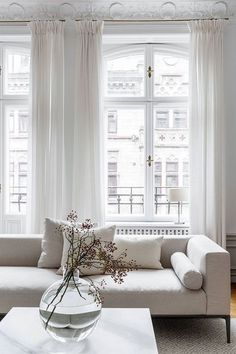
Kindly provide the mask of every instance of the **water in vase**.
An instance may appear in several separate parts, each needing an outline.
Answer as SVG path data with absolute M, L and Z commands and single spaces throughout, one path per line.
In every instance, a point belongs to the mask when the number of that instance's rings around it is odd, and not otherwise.
M 80 341 L 87 337 L 92 331 L 96 325 L 100 317 L 101 311 L 101 304 L 96 302 L 93 295 L 89 289 L 89 284 L 81 278 L 79 284 L 79 294 L 73 283 L 67 288 L 62 298 L 63 287 L 55 299 L 56 292 L 58 291 L 58 282 L 53 284 L 45 293 L 42 298 L 40 305 L 40 316 L 43 323 L 44 327 L 49 334 L 56 339 L 63 342 L 74 341 Z M 61 299 L 59 303 L 58 302 Z

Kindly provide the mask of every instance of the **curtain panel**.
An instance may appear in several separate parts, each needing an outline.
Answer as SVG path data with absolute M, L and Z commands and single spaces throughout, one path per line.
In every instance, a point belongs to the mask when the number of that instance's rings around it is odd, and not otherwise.
M 190 195 L 190 219 L 191 233 L 196 234 L 205 234 L 221 245 L 225 247 L 226 240 L 225 231 L 225 204 L 224 181 L 224 99 L 223 76 L 223 20 L 200 20 L 190 22 L 191 41 L 190 48 L 190 80 L 191 84 L 190 91 L 190 184 L 191 188 Z
M 102 109 L 102 45 L 103 21 L 80 21 L 76 23 L 76 51 L 75 74 L 75 107 L 74 130 L 74 143 L 72 203 L 73 208 L 78 211 L 78 214 L 81 220 L 91 218 L 94 223 L 103 224 L 104 220 L 104 195 L 103 174 L 104 168 L 103 137 L 104 135 Z
M 42 232 L 43 228 L 43 222 L 45 217 L 62 218 L 63 190 L 64 152 L 64 23 L 60 21 L 36 21 L 29 24 L 32 36 L 31 47 L 31 61 L 32 123 L 32 139 L 31 143 L 32 147 L 31 166 L 31 179 L 28 204 L 29 206 L 28 210 L 29 220 L 27 223 L 29 231 L 36 233 Z
M 32 120 L 32 134 L 31 179 L 28 204 L 28 231 L 37 233 L 43 231 L 43 221 L 46 216 L 56 219 L 65 218 L 67 212 L 73 209 L 77 211 L 80 219 L 91 218 L 96 224 L 103 224 L 104 218 L 103 173 L 104 169 L 103 138 L 104 134 L 102 112 L 102 42 L 103 22 L 97 21 L 87 21 L 75 22 L 76 30 L 73 34 L 75 48 L 72 72 L 75 74 L 71 83 L 72 88 L 70 94 L 75 105 L 73 118 L 66 115 L 64 104 L 65 95 L 64 88 L 64 23 L 60 21 L 35 21 L 29 24 L 32 33 L 31 58 Z M 68 132 L 73 132 L 74 136 L 68 139 Z

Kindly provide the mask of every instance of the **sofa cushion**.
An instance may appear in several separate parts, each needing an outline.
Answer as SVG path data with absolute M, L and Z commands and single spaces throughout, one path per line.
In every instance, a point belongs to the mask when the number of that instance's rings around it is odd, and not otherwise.
M 117 252 L 116 250 L 115 255 L 119 256 L 123 251 L 127 255 L 123 261 L 130 261 L 135 260 L 138 269 L 139 268 L 162 269 L 162 266 L 160 262 L 161 248 L 163 240 L 163 236 L 151 235 L 116 235 L 114 241 L 117 247 Z
M 168 235 L 164 237 L 161 252 L 161 263 L 164 268 L 172 268 L 171 262 L 170 259 L 172 254 L 176 252 L 181 252 L 186 253 L 187 251 L 187 246 L 190 238 L 195 236 L 185 236 L 177 235 L 179 236 L 173 235 L 174 236 Z
M 38 263 L 38 267 L 45 268 L 59 268 L 61 263 L 61 259 L 63 247 L 63 238 L 62 231 L 58 228 L 62 224 L 66 224 L 66 221 L 56 220 L 51 219 L 47 217 L 44 222 L 44 232 L 42 242 L 42 252 L 39 259 Z
M 120 284 L 114 283 L 110 275 L 98 276 L 91 276 L 90 279 L 101 281 L 103 278 L 107 284 L 101 291 L 104 298 L 104 307 L 118 307 L 132 308 L 149 307 L 152 315 L 187 315 L 206 314 L 206 294 L 202 289 L 194 291 L 187 289 L 180 281 L 172 269 L 155 270 L 151 269 L 141 269 L 127 273 L 129 274 L 124 278 L 124 283 Z
M 87 238 L 87 241 L 89 245 L 93 241 L 93 237 L 94 237 L 102 242 L 105 242 L 110 243 L 114 241 L 116 227 L 117 226 L 114 225 L 105 227 L 99 228 L 97 228 L 93 229 L 93 233 L 89 234 L 92 236 Z M 69 247 L 70 249 L 70 243 L 67 237 L 67 233 L 63 230 L 63 249 L 61 261 L 61 266 L 58 271 L 57 274 L 63 274 L 63 267 L 65 267 L 67 262 Z M 104 274 L 106 268 L 102 266 L 98 268 L 92 265 L 88 268 L 80 265 L 79 270 L 81 275 L 87 275 Z M 84 236 L 84 232 L 79 232 L 74 234 L 74 251 L 78 245 L 79 240 Z
M 171 257 L 171 263 L 176 274 L 184 286 L 189 289 L 193 290 L 197 290 L 201 288 L 203 282 L 203 278 L 202 275 L 197 269 L 191 262 L 189 259 L 184 253 L 180 252 L 175 252 Z
M 89 278 L 99 281 L 105 279 L 107 286 L 101 291 L 104 298 L 104 307 L 149 307 L 152 314 L 169 314 L 173 315 L 182 314 L 206 314 L 206 296 L 204 290 L 192 291 L 185 288 L 179 280 L 172 269 L 154 270 L 140 269 L 140 270 L 129 272 L 123 284 L 115 284 L 109 275 L 95 275 Z M 35 267 L 0 267 L 0 313 L 6 313 L 13 307 L 28 307 L 39 306 L 40 300 L 44 291 L 55 281 L 62 278 L 56 274 L 56 269 L 42 269 Z

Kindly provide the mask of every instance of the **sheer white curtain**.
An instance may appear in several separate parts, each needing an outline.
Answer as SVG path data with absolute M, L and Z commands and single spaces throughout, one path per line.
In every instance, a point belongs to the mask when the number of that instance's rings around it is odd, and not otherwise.
M 104 219 L 103 172 L 103 138 L 104 132 L 103 128 L 102 107 L 102 42 L 103 22 L 97 21 L 81 21 L 76 23 L 76 53 L 75 74 L 76 82 L 75 86 L 76 102 L 75 111 L 74 134 L 73 180 L 72 197 L 72 202 L 73 208 L 77 210 L 80 219 L 91 218 L 94 223 L 102 224 Z
M 190 95 L 191 99 L 190 112 L 190 183 L 191 187 L 190 198 L 191 207 L 190 216 L 191 232 L 195 234 L 205 234 L 214 240 L 220 245 L 225 246 L 225 232 L 224 169 L 224 100 L 223 77 L 223 20 L 199 20 L 190 23 L 191 40 L 190 55 L 190 72 L 191 84 Z
M 29 24 L 32 33 L 31 56 L 31 73 L 32 107 L 32 138 L 31 179 L 29 207 L 29 217 L 28 228 L 30 232 L 41 232 L 43 227 L 43 222 L 45 217 L 61 218 L 62 214 L 64 150 L 64 46 L 64 24 L 59 21 L 36 21 Z

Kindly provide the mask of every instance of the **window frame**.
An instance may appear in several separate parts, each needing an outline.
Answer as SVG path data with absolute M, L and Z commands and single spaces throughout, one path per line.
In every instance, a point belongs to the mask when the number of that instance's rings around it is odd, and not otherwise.
M 117 116 L 115 113 L 115 116 L 111 117 L 112 116 L 108 116 L 107 129 L 109 134 L 117 135 L 118 124 L 117 120 Z M 112 125 L 112 130 L 111 128 Z
M 0 171 L 0 180 L 3 187 L 0 197 L 0 229 L 5 230 L 9 230 L 9 227 L 13 227 L 18 230 L 20 230 L 15 232 L 22 232 L 25 230 L 26 220 L 26 213 L 11 213 L 8 207 L 9 185 L 9 179 L 14 176 L 15 171 L 10 171 L 7 167 L 9 163 L 8 148 L 8 135 L 6 134 L 8 126 L 7 117 L 7 112 L 10 108 L 27 110 L 29 114 L 29 103 L 30 91 L 28 95 L 22 94 L 8 94 L 4 91 L 6 82 L 5 79 L 5 70 L 7 70 L 7 65 L 6 61 L 7 57 L 7 50 L 16 50 L 23 53 L 30 53 L 30 43 L 27 36 L 24 42 L 10 40 L 11 36 L 8 36 L 9 41 L 0 41 L 0 65 L 2 69 L 0 77 L 0 133 L 2 138 L 0 144 L 0 154 L 1 158 Z M 29 140 L 29 131 L 27 132 L 22 132 L 22 134 L 28 133 L 28 142 Z M 19 130 L 19 125 L 15 129 Z M 12 40 L 16 36 L 12 36 Z M 27 175 L 27 171 L 23 173 Z M 19 175 L 23 175 L 22 171 Z
M 146 78 L 144 69 L 144 95 L 140 97 L 107 97 L 104 93 L 104 112 L 108 109 L 114 109 L 118 107 L 133 106 L 144 106 L 146 112 L 144 122 L 145 138 L 144 155 L 145 157 L 149 155 L 154 156 L 154 114 L 154 107 L 157 106 L 161 109 L 165 109 L 165 105 L 173 105 L 173 109 L 182 109 L 184 103 L 188 110 L 188 96 L 182 97 L 156 97 L 154 94 L 154 75 L 149 79 Z M 144 215 L 131 214 L 130 215 L 120 214 L 108 214 L 107 207 L 107 175 L 108 177 L 107 160 L 105 166 L 105 194 L 106 198 L 105 207 L 105 218 L 107 222 L 117 221 L 118 222 L 172 222 L 177 219 L 175 214 L 163 215 L 155 215 L 154 195 L 153 190 L 155 186 L 155 175 L 160 174 L 155 171 L 154 163 L 151 169 L 146 168 L 145 172 L 144 195 Z M 182 57 L 188 58 L 188 49 L 175 44 L 138 44 L 131 44 L 118 46 L 104 51 L 104 70 L 106 67 L 106 60 L 109 60 L 113 58 L 122 57 L 126 54 L 132 54 L 139 53 L 144 49 L 144 68 L 150 65 L 153 69 L 155 50 L 160 53 L 171 54 Z M 107 138 L 107 131 L 105 128 L 106 140 Z M 106 83 L 106 77 L 105 75 L 104 86 Z M 171 129 L 180 129 L 171 127 Z M 105 87 L 104 88 L 104 92 L 106 92 Z M 105 151 L 107 151 L 106 146 L 105 147 Z

